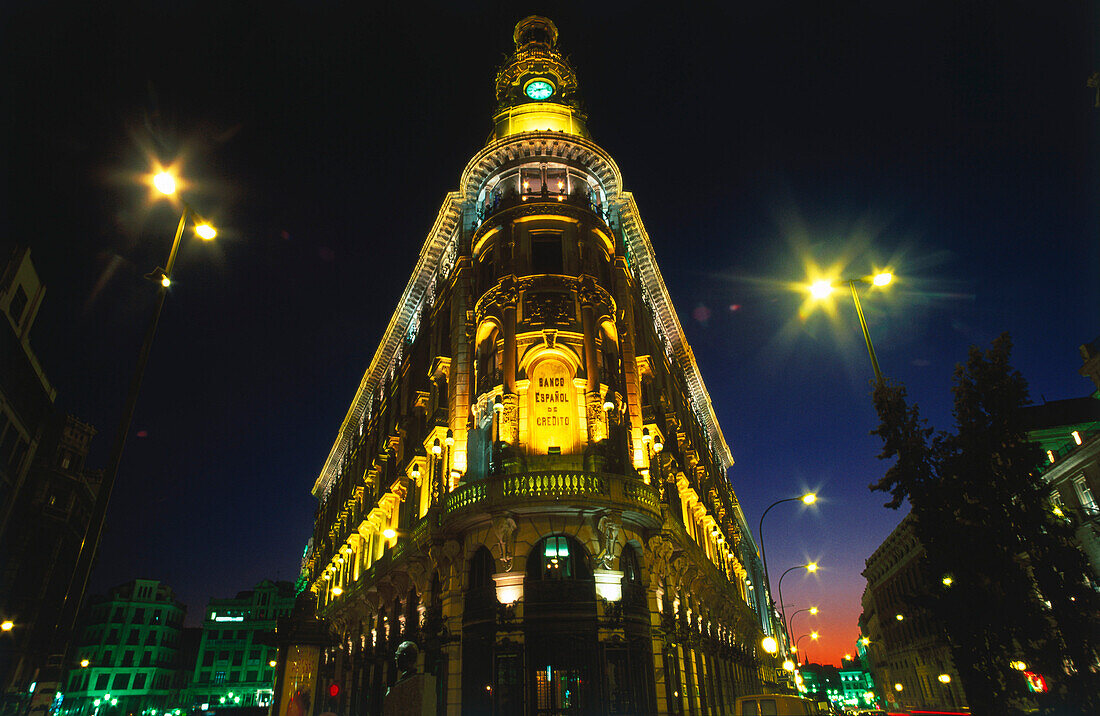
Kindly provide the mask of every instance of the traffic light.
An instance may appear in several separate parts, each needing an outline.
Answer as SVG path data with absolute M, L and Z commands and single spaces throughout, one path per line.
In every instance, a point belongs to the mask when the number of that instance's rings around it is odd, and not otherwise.
M 334 698 L 337 697 L 340 691 L 340 686 L 335 682 L 330 685 L 328 690 L 329 696 Z

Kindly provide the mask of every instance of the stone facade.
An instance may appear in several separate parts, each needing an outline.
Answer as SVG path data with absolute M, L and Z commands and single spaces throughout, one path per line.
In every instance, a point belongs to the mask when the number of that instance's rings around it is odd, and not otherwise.
M 324 708 L 340 714 L 381 713 L 385 689 L 397 679 L 391 656 L 399 643 L 410 639 L 421 647 L 421 671 L 436 677 L 438 714 L 721 713 L 730 710 L 734 696 L 758 692 L 775 679 L 775 659 L 762 651 L 764 580 L 751 534 L 726 475 L 733 460 L 659 271 L 648 235 L 613 160 L 589 138 L 573 72 L 557 48 L 557 28 L 545 18 L 529 17 L 515 26 L 515 51 L 496 76 L 497 110 L 489 143 L 471 160 L 444 204 L 313 490 L 320 507 L 305 565 L 309 589 L 335 640 L 323 656 L 318 694 L 327 694 Z

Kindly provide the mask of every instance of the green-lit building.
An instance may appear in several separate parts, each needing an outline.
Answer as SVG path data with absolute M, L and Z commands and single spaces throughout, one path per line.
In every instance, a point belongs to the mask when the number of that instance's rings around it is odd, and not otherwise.
M 271 704 L 273 690 L 273 675 L 276 649 L 266 644 L 278 617 L 290 615 L 295 596 L 293 583 L 263 580 L 253 589 L 238 593 L 234 599 L 211 599 L 204 615 L 202 635 L 191 681 L 184 704 L 204 710 L 231 707 L 265 707 Z
M 180 636 L 187 608 L 176 599 L 172 589 L 156 580 L 137 579 L 110 590 L 106 597 L 94 597 L 85 612 L 83 626 L 71 667 L 64 682 L 61 715 L 94 714 L 101 716 L 117 716 L 153 711 L 160 712 L 175 705 L 180 673 L 185 666 L 181 663 Z
M 1100 453 L 1100 337 L 1079 347 L 1082 360 L 1081 374 L 1093 381 L 1096 390 L 1089 396 L 1045 402 L 1025 408 L 1025 418 L 1031 439 L 1039 444 L 1046 455 L 1040 469 L 1042 478 L 1048 487 L 1051 508 L 1073 524 L 1078 542 L 1088 557 L 1095 575 L 1100 578 Z

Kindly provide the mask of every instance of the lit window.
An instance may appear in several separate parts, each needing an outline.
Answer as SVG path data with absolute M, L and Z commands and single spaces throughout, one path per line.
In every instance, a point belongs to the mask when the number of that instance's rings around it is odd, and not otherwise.
M 1086 481 L 1084 474 L 1075 478 L 1074 483 L 1075 488 L 1082 507 L 1086 514 L 1096 515 L 1099 511 L 1090 488 Z

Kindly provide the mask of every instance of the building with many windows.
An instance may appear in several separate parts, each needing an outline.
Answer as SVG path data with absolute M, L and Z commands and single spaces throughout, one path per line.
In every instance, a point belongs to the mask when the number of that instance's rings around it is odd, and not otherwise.
M 861 632 L 869 641 L 860 652 L 888 708 L 903 708 L 916 706 L 954 708 L 967 706 L 966 697 L 952 659 L 942 623 L 932 617 L 926 609 L 917 608 L 913 596 L 927 591 L 926 578 L 922 565 L 924 549 L 917 537 L 912 514 L 908 514 L 868 559 L 863 575 L 868 582 L 862 597 Z
M 180 672 L 190 665 L 181 663 L 181 631 L 187 608 L 176 599 L 172 589 L 156 580 L 137 579 L 112 589 L 105 597 L 93 597 L 85 610 L 80 637 L 75 648 L 64 688 L 63 713 L 83 716 L 97 711 L 118 714 L 141 713 L 154 708 L 158 713 L 177 704 Z
M 422 647 L 420 667 L 434 678 L 440 714 L 716 713 L 728 710 L 737 694 L 758 693 L 776 680 L 776 660 L 761 650 L 761 639 L 773 631 L 756 547 L 727 475 L 733 459 L 658 267 L 653 244 L 615 162 L 589 135 L 573 69 L 558 48 L 558 30 L 548 19 L 528 16 L 514 28 L 515 50 L 495 75 L 496 108 L 489 141 L 466 165 L 456 189 L 447 196 L 312 490 L 319 503 L 311 550 L 306 559 L 309 587 L 337 642 L 324 652 L 316 694 L 335 684 L 337 696 L 326 704 L 339 713 L 380 713 L 386 687 L 397 678 L 391 657 L 400 641 L 412 640 Z
M 63 638 L 75 616 L 79 600 L 70 593 L 80 548 L 91 526 L 94 502 L 102 479 L 101 472 L 87 469 L 85 462 L 96 430 L 90 425 L 57 409 L 55 392 L 30 345 L 30 334 L 46 291 L 32 263 L 28 249 L 13 249 L 0 269 L 0 621 L 12 621 L 12 630 L 0 633 L 0 714 L 25 713 L 33 690 L 34 707 L 44 709 L 53 701 L 64 667 L 60 655 L 64 648 Z
M 271 703 L 273 690 L 273 674 L 276 651 L 269 643 L 277 618 L 289 615 L 293 607 L 295 594 L 291 583 L 263 580 L 252 589 L 240 592 L 232 599 L 212 599 L 207 606 L 203 621 L 202 634 L 190 684 L 183 704 L 203 710 L 238 707 L 266 707 Z

